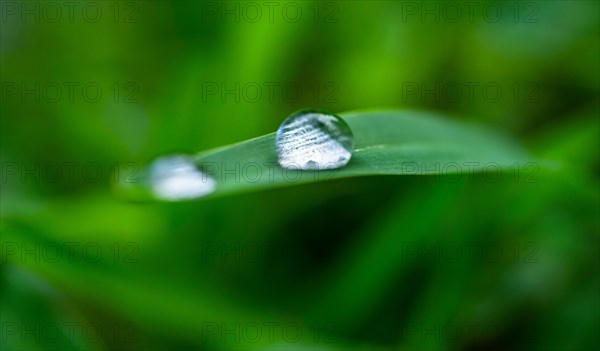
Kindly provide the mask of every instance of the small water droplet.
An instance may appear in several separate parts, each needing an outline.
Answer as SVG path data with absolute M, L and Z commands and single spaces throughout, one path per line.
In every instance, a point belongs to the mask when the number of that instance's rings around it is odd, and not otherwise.
M 199 170 L 191 157 L 183 155 L 168 156 L 162 157 L 155 160 L 150 167 L 150 178 L 152 191 L 157 198 L 170 201 L 187 200 L 204 196 L 213 192 L 216 187 L 216 182 L 213 178 Z
M 354 146 L 353 132 L 345 121 L 332 113 L 318 110 L 301 110 L 294 113 L 285 120 L 278 129 L 276 137 L 276 148 L 279 163 L 282 167 L 290 169 L 316 170 L 343 168 L 350 160 Z

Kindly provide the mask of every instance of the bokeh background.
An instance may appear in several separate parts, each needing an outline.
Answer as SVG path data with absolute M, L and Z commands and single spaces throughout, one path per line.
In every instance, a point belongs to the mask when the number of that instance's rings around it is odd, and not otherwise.
M 485 350 L 586 350 L 598 348 L 600 323 L 599 278 L 599 5 L 597 1 L 485 2 L 342 1 L 338 2 L 64 1 L 1 1 L 1 242 L 1 349 L 6 350 Z M 339 111 L 380 107 L 431 110 L 451 118 L 480 123 L 512 134 L 533 154 L 535 165 L 491 179 L 477 175 L 458 177 L 368 177 L 325 182 L 185 203 L 130 202 L 111 193 L 114 169 L 143 166 L 159 155 L 198 152 L 273 132 L 289 113 L 307 106 Z

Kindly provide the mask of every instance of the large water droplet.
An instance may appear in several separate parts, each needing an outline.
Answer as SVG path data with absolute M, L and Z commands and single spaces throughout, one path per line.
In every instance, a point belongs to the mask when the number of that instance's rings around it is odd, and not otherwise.
M 213 192 L 216 187 L 216 182 L 213 178 L 199 170 L 191 157 L 183 155 L 176 155 L 172 156 L 161 157 L 155 160 L 150 167 L 150 179 L 152 191 L 156 197 L 165 200 L 173 201 L 193 199 L 204 196 Z
M 294 169 L 311 170 L 334 169 L 344 167 L 350 160 L 354 146 L 353 134 L 347 123 L 339 117 L 331 113 L 318 110 L 301 110 L 294 113 L 285 120 L 278 129 L 276 137 L 276 147 L 279 163 L 283 168 Z

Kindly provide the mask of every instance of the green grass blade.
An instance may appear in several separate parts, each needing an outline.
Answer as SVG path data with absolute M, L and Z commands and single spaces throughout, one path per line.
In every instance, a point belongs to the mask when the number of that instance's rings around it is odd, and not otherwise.
M 214 177 L 218 184 L 216 191 L 208 196 L 231 194 L 319 181 L 350 177 L 376 175 L 406 175 L 463 173 L 484 171 L 488 169 L 494 172 L 513 167 L 528 160 L 527 154 L 517 143 L 507 136 L 491 129 L 441 117 L 433 113 L 418 111 L 364 111 L 343 113 L 339 115 L 346 120 L 352 129 L 355 137 L 355 149 L 350 163 L 342 169 L 314 171 L 286 170 L 278 166 L 274 145 L 275 132 L 236 144 L 202 152 L 194 156 L 199 167 Z M 125 191 L 129 197 L 149 196 L 148 184 L 142 171 L 141 181 L 135 184 L 118 181 L 116 190 Z

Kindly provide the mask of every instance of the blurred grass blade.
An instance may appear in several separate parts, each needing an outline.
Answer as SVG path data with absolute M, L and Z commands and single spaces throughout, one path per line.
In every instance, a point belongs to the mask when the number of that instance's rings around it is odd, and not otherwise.
M 282 169 L 278 164 L 274 145 L 275 133 L 197 154 L 194 158 L 201 170 L 214 177 L 217 183 L 216 190 L 208 196 L 222 195 L 348 177 L 375 175 L 410 175 L 479 172 L 486 169 L 498 170 L 513 167 L 528 160 L 527 154 L 519 145 L 502 133 L 482 127 L 444 118 L 433 113 L 418 111 L 390 111 L 349 112 L 340 114 L 352 128 L 355 138 L 355 149 L 350 163 L 344 168 L 336 170 L 306 171 Z M 136 179 L 127 179 L 120 175 L 115 176 L 115 189 L 117 193 L 131 199 L 152 198 L 148 170 L 141 172 Z

